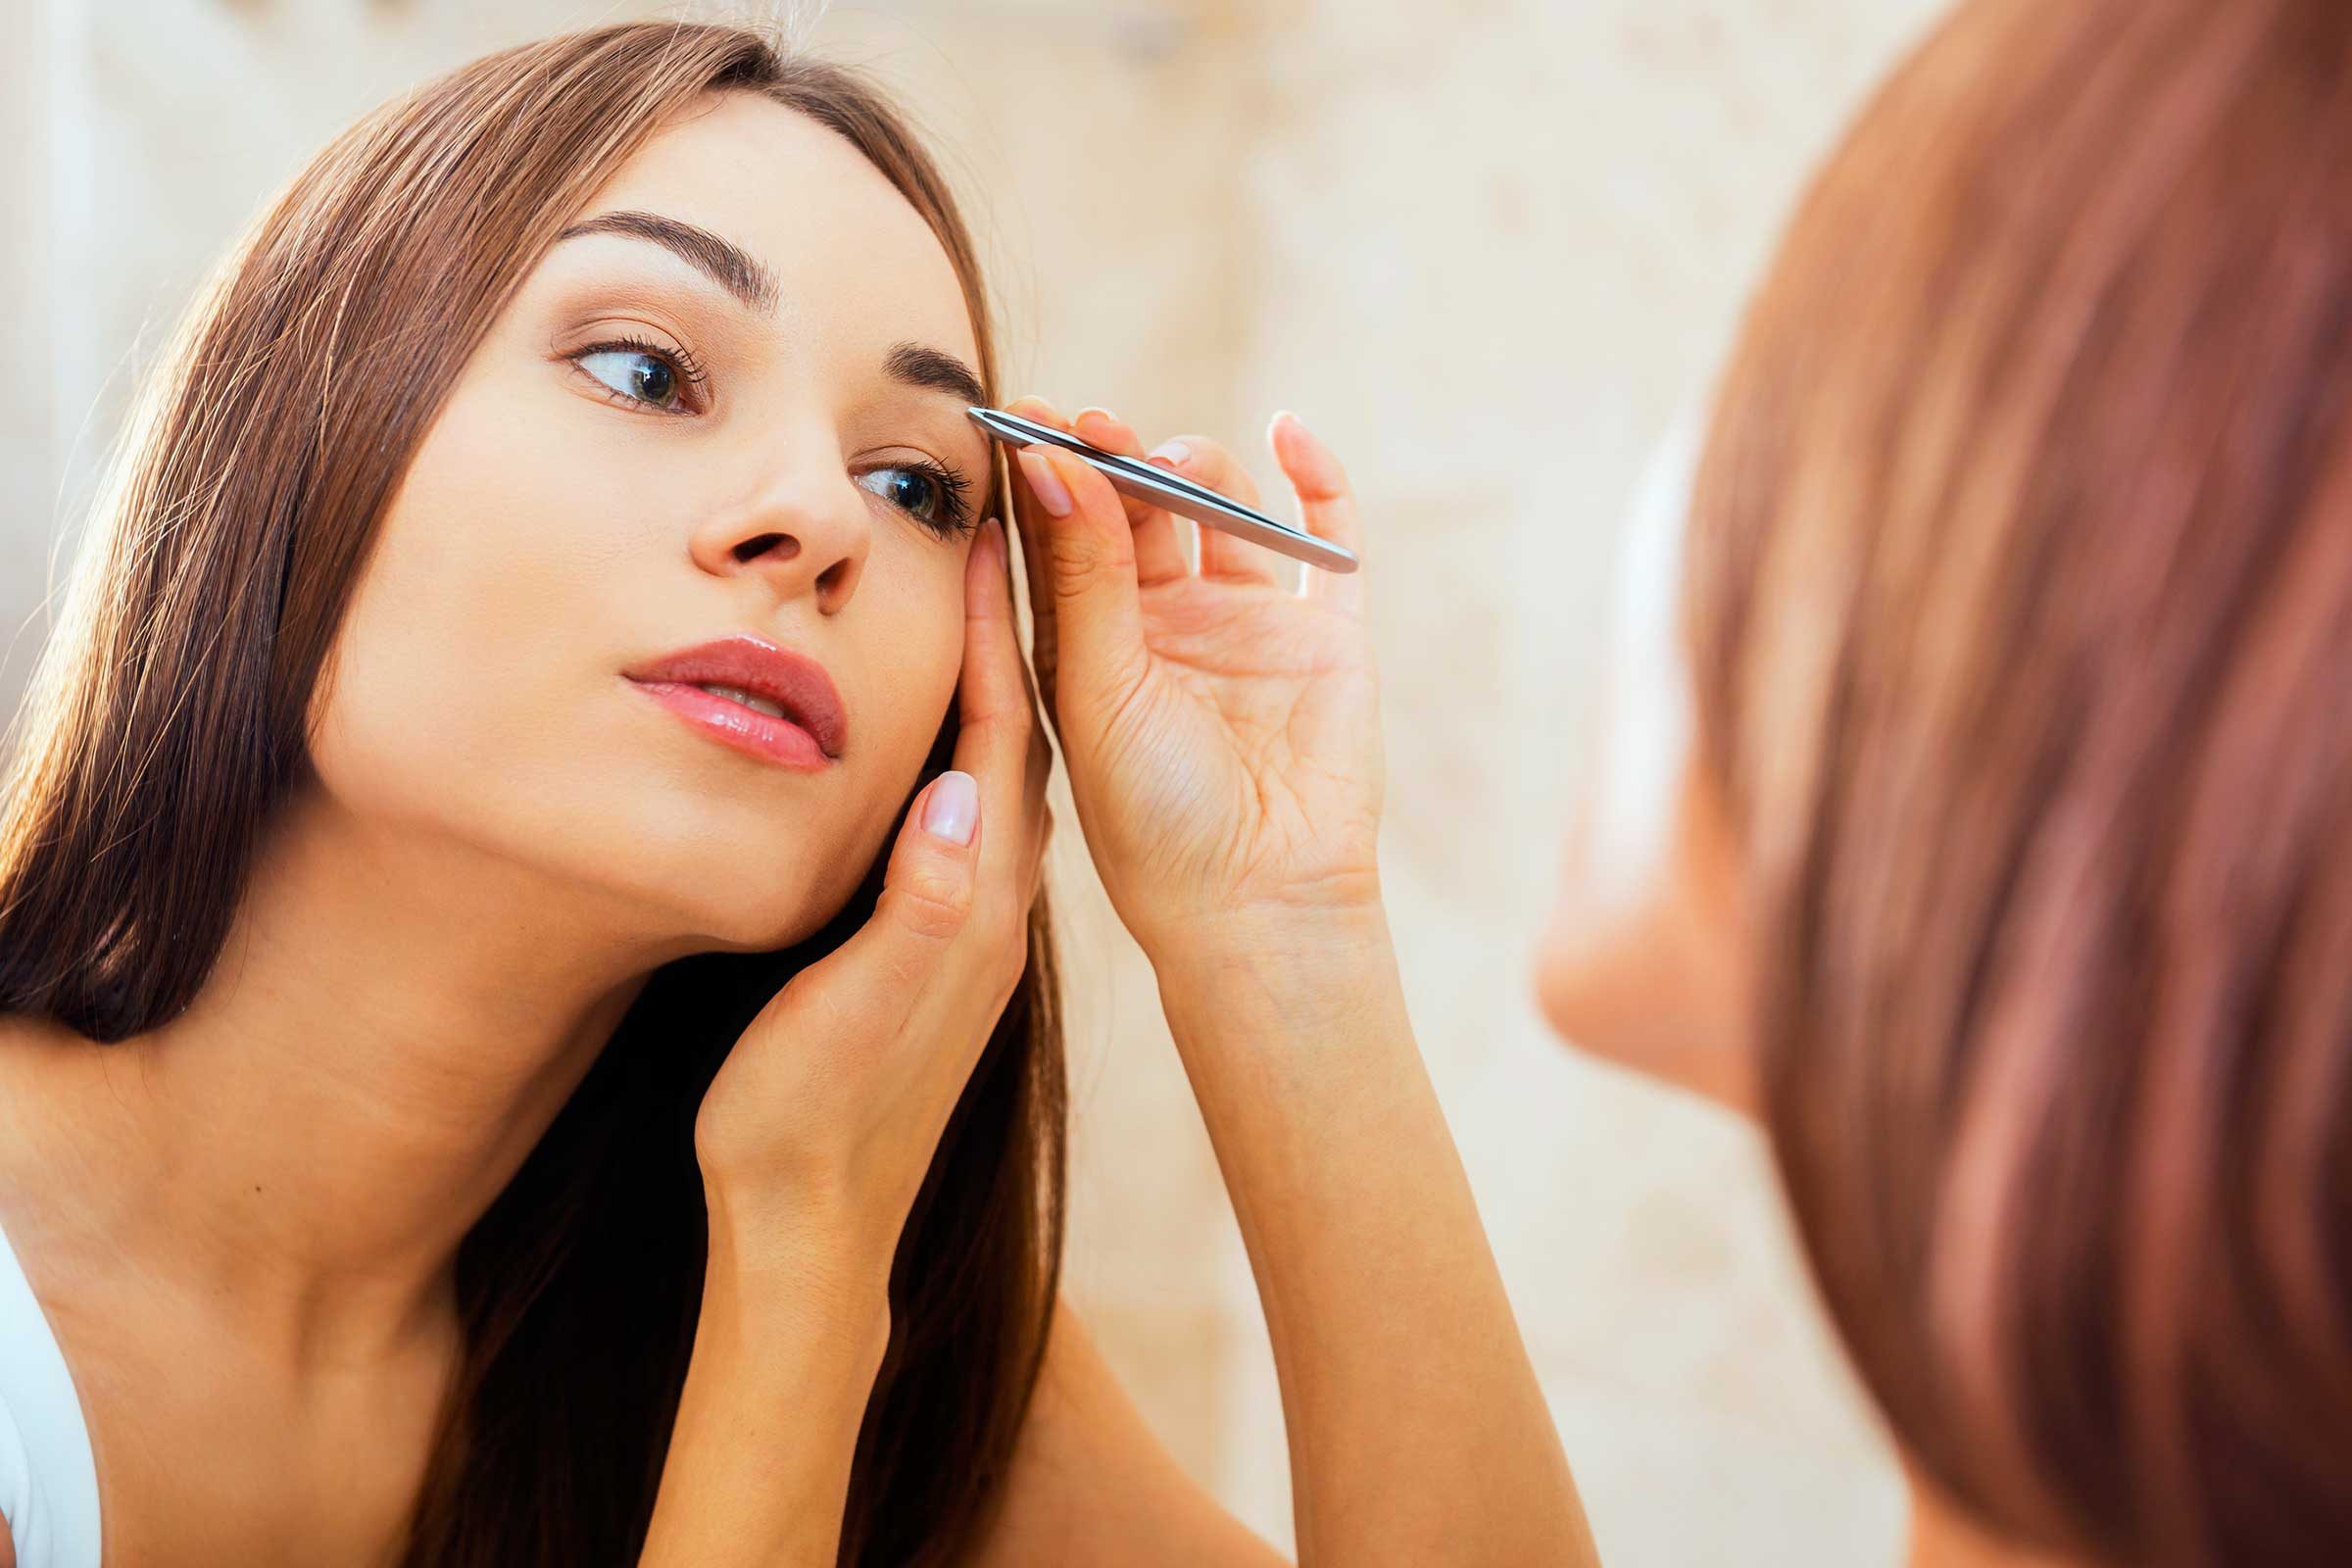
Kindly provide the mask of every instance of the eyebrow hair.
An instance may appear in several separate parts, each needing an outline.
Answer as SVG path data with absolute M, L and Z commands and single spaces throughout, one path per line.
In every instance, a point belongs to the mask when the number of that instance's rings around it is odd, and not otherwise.
M 747 306 L 765 314 L 773 314 L 779 295 L 773 276 L 760 262 L 737 245 L 698 225 L 647 212 L 617 210 L 570 224 L 557 236 L 555 243 L 584 235 L 611 233 L 643 239 L 663 246 L 710 276 Z
M 754 256 L 718 234 L 682 220 L 641 211 L 613 211 L 570 224 L 557 236 L 555 243 L 580 236 L 605 233 L 640 238 L 665 247 L 710 276 L 744 304 L 765 314 L 773 314 L 780 294 L 772 274 Z M 885 362 L 886 374 L 906 385 L 947 393 L 971 406 L 988 403 L 987 393 L 974 369 L 949 353 L 911 342 L 896 344 Z
M 894 347 L 886 363 L 886 372 L 893 378 L 910 386 L 949 393 L 968 405 L 984 405 L 989 401 L 977 375 L 965 363 L 943 351 L 910 342 L 903 342 Z

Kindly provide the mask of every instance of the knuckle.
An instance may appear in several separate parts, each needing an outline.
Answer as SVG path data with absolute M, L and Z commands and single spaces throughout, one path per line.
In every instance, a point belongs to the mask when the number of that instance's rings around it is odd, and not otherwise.
M 952 937 L 963 928 L 970 916 L 973 899 L 968 879 L 943 868 L 918 868 L 906 876 L 902 884 L 885 889 L 882 902 L 890 906 L 891 917 L 903 929 L 922 938 L 941 939 Z
M 1086 596 L 1101 573 L 1133 564 L 1132 531 L 1121 526 L 1114 531 L 1083 526 L 1066 531 L 1052 554 L 1048 576 L 1054 596 L 1062 602 Z

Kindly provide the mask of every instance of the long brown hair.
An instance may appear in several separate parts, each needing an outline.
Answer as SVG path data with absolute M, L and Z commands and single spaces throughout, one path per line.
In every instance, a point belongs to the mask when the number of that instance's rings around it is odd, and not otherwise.
M 707 90 L 758 92 L 811 118 L 858 147 L 929 222 L 962 282 L 989 385 L 997 381 L 988 306 L 973 246 L 935 166 L 871 84 L 737 28 L 651 22 L 572 33 L 484 57 L 382 107 L 330 143 L 259 219 L 197 302 L 140 403 L 26 705 L 0 810 L 0 1012 L 41 1013 L 104 1044 L 153 1029 L 186 1007 L 216 962 L 267 818 L 305 766 L 305 710 L 386 504 L 463 365 L 562 224 L 671 114 Z M 788 953 L 700 955 L 658 969 L 544 1140 L 461 1246 L 456 1273 L 466 1345 L 405 1547 L 415 1568 L 631 1563 L 643 1539 L 697 1323 L 707 1235 L 691 1135 L 695 1109 L 730 1044 L 788 977 L 872 913 L 880 863 L 821 936 Z M 1062 1054 L 1050 921 L 1042 899 L 1031 919 L 1028 967 L 949 1126 L 902 1237 L 890 1288 L 891 1337 L 856 1454 L 840 1555 L 845 1563 L 937 1562 L 967 1551 L 999 1488 L 1038 1372 L 1058 1277 L 1064 1163 Z M 955 735 L 951 710 L 925 776 L 946 765 Z
M 1695 486 L 1688 593 L 1705 761 L 1731 805 L 1760 946 L 1755 1015 L 1771 1142 L 1817 1277 L 1862 1375 L 1909 1451 L 1939 1486 L 2011 1538 L 2116 1564 L 2330 1566 L 2352 1561 L 2352 9 L 2334 0 L 1984 0 L 1964 7 L 1888 83 L 1819 176 L 1743 328 Z

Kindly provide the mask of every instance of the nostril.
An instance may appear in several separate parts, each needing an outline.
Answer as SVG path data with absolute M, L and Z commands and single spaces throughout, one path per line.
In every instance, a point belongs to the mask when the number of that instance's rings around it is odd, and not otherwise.
M 837 562 L 819 574 L 815 581 L 820 595 L 831 596 L 838 592 L 847 579 L 851 563 L 845 560 Z
M 759 557 L 780 542 L 790 548 L 783 549 L 782 558 L 788 560 L 798 553 L 798 543 L 790 535 L 771 532 L 755 537 L 734 547 L 733 554 L 738 561 L 750 561 Z

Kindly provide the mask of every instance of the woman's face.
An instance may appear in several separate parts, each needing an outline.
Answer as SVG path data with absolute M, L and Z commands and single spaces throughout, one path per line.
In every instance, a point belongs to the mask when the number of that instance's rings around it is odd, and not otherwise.
M 1753 1105 L 1742 1025 L 1744 932 L 1737 915 L 1738 858 L 1716 792 L 1695 760 L 1692 691 L 1677 614 L 1683 536 L 1697 431 L 1686 425 L 1664 444 L 1637 503 L 1617 582 L 1607 685 L 1590 771 L 1568 837 L 1561 889 L 1538 951 L 1536 985 L 1546 1017 L 1565 1038 L 1596 1054 L 1744 1109 Z
M 355 816 L 446 837 L 641 912 L 648 932 L 680 950 L 779 947 L 811 933 L 848 900 L 910 791 L 947 710 L 960 666 L 963 565 L 990 473 L 984 439 L 964 416 L 979 359 L 957 275 L 922 218 L 851 144 L 795 112 L 745 91 L 708 96 L 631 158 L 548 251 L 465 367 L 391 505 L 318 699 L 313 756 L 326 794 Z M 679 710 L 696 705 L 755 727 L 771 721 L 721 697 L 656 688 L 628 674 L 676 651 L 731 637 L 758 639 L 820 666 L 840 705 L 839 735 L 807 713 L 783 762 L 725 742 Z

